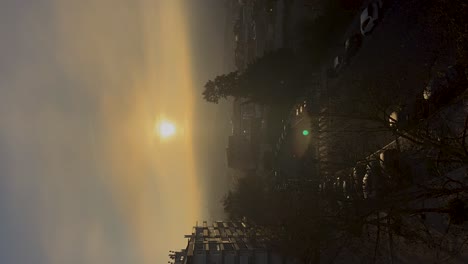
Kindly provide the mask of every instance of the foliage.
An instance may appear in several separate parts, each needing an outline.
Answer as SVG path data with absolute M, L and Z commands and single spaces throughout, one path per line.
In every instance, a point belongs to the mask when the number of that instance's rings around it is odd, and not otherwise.
M 249 65 L 244 72 L 233 72 L 215 77 L 214 80 L 209 80 L 205 85 L 205 89 L 203 93 L 203 97 L 207 102 L 217 103 L 221 99 L 225 99 L 231 96 L 237 98 L 246 98 L 259 103 L 268 104 L 280 103 L 297 97 L 303 90 L 304 73 L 305 69 L 295 57 L 291 50 L 285 49 L 281 49 L 276 51 L 266 54 Z
M 233 96 L 235 97 L 242 96 L 243 90 L 242 92 L 239 86 L 239 73 L 237 71 L 217 76 L 214 80 L 209 80 L 205 85 L 205 89 L 203 93 L 203 97 L 206 101 L 214 103 L 218 103 L 219 99 L 225 99 L 229 96 Z
M 259 177 L 251 176 L 240 178 L 234 191 L 230 191 L 223 199 L 223 206 L 231 219 L 241 219 L 246 216 L 249 219 L 254 219 L 258 222 L 263 222 L 264 210 L 266 202 L 264 190 L 264 184 Z

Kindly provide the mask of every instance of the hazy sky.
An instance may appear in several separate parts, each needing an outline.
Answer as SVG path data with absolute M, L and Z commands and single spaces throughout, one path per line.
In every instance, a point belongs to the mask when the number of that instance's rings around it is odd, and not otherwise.
M 228 120 L 225 107 L 205 104 L 201 100 L 202 85 L 208 78 L 222 72 L 224 19 L 221 0 L 0 0 L 0 263 L 166 263 L 168 251 L 185 247 L 184 233 L 189 233 L 194 222 L 209 217 L 225 187 L 215 188 L 218 183 L 224 183 L 224 147 Z M 174 121 L 178 127 L 178 133 L 173 139 L 162 142 L 154 131 L 155 123 L 162 118 Z

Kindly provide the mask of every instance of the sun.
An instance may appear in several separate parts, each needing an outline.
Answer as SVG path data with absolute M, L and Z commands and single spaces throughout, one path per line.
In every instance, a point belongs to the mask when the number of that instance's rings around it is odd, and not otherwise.
M 174 124 L 168 121 L 163 121 L 159 124 L 158 128 L 159 134 L 161 137 L 162 138 L 168 138 L 174 135 L 176 131 L 176 128 Z

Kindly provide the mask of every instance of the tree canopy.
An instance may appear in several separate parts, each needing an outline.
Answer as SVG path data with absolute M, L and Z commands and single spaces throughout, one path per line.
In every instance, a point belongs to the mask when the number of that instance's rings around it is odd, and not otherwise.
M 259 103 L 272 104 L 290 98 L 295 98 L 301 93 L 303 86 L 305 67 L 303 67 L 295 57 L 292 51 L 287 49 L 280 49 L 273 52 L 269 53 L 250 64 L 244 72 L 235 71 L 230 73 L 217 76 L 212 80 L 210 80 L 204 85 L 205 89 L 202 95 L 205 100 L 212 103 L 218 103 L 220 99 L 225 99 L 230 96 L 238 98 L 247 98 Z

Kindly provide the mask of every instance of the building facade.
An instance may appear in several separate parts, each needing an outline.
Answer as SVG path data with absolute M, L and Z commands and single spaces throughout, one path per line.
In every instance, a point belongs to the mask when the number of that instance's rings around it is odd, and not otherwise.
M 254 170 L 260 167 L 258 163 L 262 156 L 264 146 L 265 111 L 264 107 L 246 99 L 236 98 L 233 103 L 233 110 L 231 119 L 232 133 L 228 138 L 228 145 L 226 149 L 227 157 L 227 163 L 229 168 L 237 170 L 246 171 Z
M 184 236 L 188 239 L 187 247 L 179 252 L 172 251 L 170 255 L 171 260 L 170 263 L 177 264 L 255 264 L 283 263 L 283 259 L 279 255 L 275 254 L 268 250 L 264 238 L 245 222 L 217 221 L 209 225 L 204 221 L 202 226 L 195 225 L 193 228 L 192 234 Z
M 242 135 L 233 135 L 228 137 L 228 147 L 226 148 L 227 162 L 228 167 L 234 169 L 245 171 L 252 170 L 256 168 L 256 164 L 255 159 L 254 150 L 252 146 L 246 136 Z

